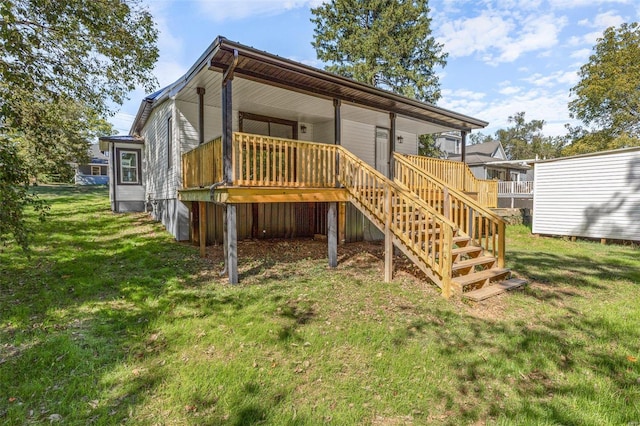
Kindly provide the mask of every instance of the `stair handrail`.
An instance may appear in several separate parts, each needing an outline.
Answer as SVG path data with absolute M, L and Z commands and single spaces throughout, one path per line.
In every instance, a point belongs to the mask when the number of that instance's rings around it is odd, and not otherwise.
M 451 290 L 450 284 L 451 278 L 452 258 L 454 223 L 446 218 L 413 193 L 394 182 L 344 148 L 340 146 L 338 151 L 339 159 L 339 181 L 355 200 L 362 204 L 379 224 L 390 227 L 395 237 L 399 240 L 436 274 L 445 297 L 449 297 Z M 426 227 L 430 223 L 440 226 L 440 235 L 433 232 L 429 233 Z M 426 226 L 423 234 L 420 225 Z M 387 211 L 390 205 L 392 212 Z M 393 220 L 400 217 L 404 220 Z
M 402 154 L 394 153 L 394 178 L 409 188 L 428 204 L 445 217 L 449 218 L 461 231 L 472 239 L 473 244 L 478 245 L 498 259 L 498 267 L 504 267 L 505 247 L 505 224 L 501 217 L 480 204 L 464 193 L 447 185 L 444 181 L 428 173 L 416 165 Z M 479 219 L 477 224 L 475 218 Z
M 494 180 L 480 179 L 475 176 L 467 164 L 457 161 L 414 155 L 405 154 L 406 158 L 415 165 L 429 174 L 447 182 L 451 186 L 460 191 L 473 192 L 478 193 L 478 203 L 486 207 L 497 207 L 498 181 Z M 452 173 L 446 173 L 446 179 L 440 168 L 448 169 Z

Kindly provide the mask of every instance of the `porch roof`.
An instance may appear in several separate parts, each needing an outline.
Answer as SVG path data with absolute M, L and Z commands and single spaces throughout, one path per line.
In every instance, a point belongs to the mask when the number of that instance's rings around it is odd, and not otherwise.
M 398 115 L 436 124 L 453 129 L 467 131 L 486 127 L 487 122 L 406 97 L 321 70 L 231 41 L 219 35 L 185 75 L 173 84 L 145 98 L 142 103 L 131 129 L 131 134 L 139 134 L 154 107 L 168 97 L 176 95 L 183 88 L 202 70 L 206 68 L 222 73 L 234 62 L 234 50 L 238 55 L 238 61 L 233 73 L 247 79 L 299 92 L 329 99 L 336 99 L 380 111 L 392 112 Z

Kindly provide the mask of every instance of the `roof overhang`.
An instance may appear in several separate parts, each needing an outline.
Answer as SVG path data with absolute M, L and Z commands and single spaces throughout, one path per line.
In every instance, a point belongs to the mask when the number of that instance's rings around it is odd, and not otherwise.
M 144 144 L 144 140 L 138 136 L 128 135 L 113 135 L 111 136 L 105 136 L 99 137 L 99 147 L 101 151 L 109 151 L 109 143 L 121 143 L 140 144 Z
M 153 108 L 167 98 L 176 94 L 205 67 L 218 72 L 224 72 L 232 65 L 237 53 L 237 62 L 233 71 L 234 75 L 251 80 L 328 99 L 336 99 L 379 111 L 383 111 L 414 119 L 432 123 L 456 130 L 469 131 L 486 127 L 488 122 L 441 108 L 362 83 L 325 71 L 240 44 L 219 36 L 209 47 L 183 77 L 171 85 L 150 95 L 143 100 L 130 131 L 131 135 L 139 135 Z

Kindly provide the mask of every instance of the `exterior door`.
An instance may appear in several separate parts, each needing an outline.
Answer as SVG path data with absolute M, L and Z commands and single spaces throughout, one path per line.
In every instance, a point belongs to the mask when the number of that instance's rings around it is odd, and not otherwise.
M 389 176 L 388 172 L 389 150 L 389 130 L 385 128 L 376 127 L 375 152 L 375 169 L 386 176 Z

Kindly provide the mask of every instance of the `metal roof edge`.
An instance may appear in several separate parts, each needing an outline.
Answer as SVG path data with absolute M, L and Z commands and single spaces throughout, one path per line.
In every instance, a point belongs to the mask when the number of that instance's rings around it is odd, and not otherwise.
M 598 156 L 618 154 L 619 153 L 629 152 L 640 151 L 640 146 L 633 147 L 620 148 L 612 150 L 600 151 L 590 153 L 580 154 L 564 157 L 560 157 L 549 159 L 541 160 L 537 160 L 535 164 L 553 162 L 577 158 L 582 158 Z

